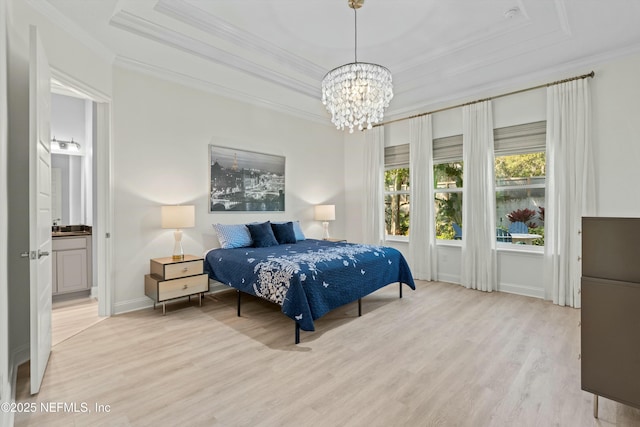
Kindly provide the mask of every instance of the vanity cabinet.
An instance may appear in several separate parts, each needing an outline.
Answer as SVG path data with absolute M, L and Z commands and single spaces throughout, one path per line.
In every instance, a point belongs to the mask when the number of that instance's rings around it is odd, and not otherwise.
M 74 292 L 87 290 L 91 288 L 91 236 L 72 236 L 70 237 L 59 237 L 53 238 L 52 245 L 53 264 L 52 285 L 52 291 L 53 295 L 57 295 Z

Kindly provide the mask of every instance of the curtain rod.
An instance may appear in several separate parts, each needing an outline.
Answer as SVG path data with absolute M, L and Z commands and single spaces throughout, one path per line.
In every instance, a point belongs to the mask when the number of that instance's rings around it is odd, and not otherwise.
M 442 108 L 401 118 L 391 120 L 381 123 L 372 126 L 375 127 L 387 125 L 393 123 L 424 116 L 431 114 L 478 103 L 525 92 L 568 82 L 581 79 L 592 78 L 595 76 L 594 70 L 589 73 L 561 80 L 535 86 L 506 93 L 482 99 Z

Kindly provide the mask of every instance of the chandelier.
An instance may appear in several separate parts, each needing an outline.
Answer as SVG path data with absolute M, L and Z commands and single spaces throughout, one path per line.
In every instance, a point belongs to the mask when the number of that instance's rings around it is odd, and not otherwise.
M 347 127 L 352 134 L 355 126 L 360 130 L 371 129 L 372 124 L 382 122 L 384 110 L 388 105 L 393 96 L 392 79 L 390 71 L 381 65 L 359 62 L 357 60 L 357 9 L 363 6 L 364 0 L 348 0 L 348 6 L 354 10 L 355 54 L 354 62 L 343 65 L 328 72 L 322 80 L 322 101 L 331 115 L 332 122 L 340 131 Z

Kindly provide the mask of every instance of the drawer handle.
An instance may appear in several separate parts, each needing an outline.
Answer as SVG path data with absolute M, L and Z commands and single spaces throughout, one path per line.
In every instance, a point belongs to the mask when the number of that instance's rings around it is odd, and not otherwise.
M 188 285 L 185 284 L 183 287 L 183 291 L 184 290 L 188 289 Z
M 185 272 L 189 271 L 188 270 L 188 267 L 184 267 L 182 271 Z

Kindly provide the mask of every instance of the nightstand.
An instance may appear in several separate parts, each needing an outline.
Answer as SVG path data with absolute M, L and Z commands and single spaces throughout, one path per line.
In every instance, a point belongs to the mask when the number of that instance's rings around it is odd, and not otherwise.
M 203 293 L 208 291 L 209 287 L 208 275 L 204 272 L 204 258 L 185 254 L 184 259 L 175 261 L 172 257 L 158 258 L 150 260 L 150 274 L 145 275 L 145 294 L 154 301 L 154 310 L 157 303 L 162 303 L 163 315 L 166 314 L 165 302 L 169 300 L 184 297 L 190 298 L 191 295 L 199 294 L 199 305 L 202 306 L 202 297 Z
M 346 243 L 347 241 L 346 239 L 332 238 L 325 238 L 321 240 L 331 242 L 333 242 L 337 243 L 342 242 Z

